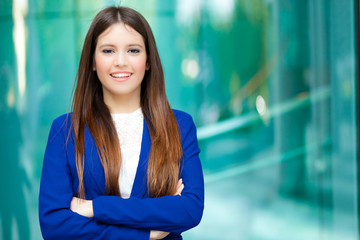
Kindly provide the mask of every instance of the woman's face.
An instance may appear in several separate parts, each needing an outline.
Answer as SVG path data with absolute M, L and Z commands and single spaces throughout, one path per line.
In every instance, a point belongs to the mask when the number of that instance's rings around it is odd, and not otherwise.
M 141 83 L 144 77 L 145 71 L 148 69 L 147 64 L 147 57 L 145 45 L 143 38 L 139 33 L 129 26 L 122 23 L 117 23 L 112 25 L 107 29 L 98 37 L 95 51 L 94 64 L 94 68 L 102 85 L 104 98 L 104 102 L 108 105 L 111 111 L 116 104 L 121 103 L 125 103 L 128 105 L 136 104 L 139 108 Z

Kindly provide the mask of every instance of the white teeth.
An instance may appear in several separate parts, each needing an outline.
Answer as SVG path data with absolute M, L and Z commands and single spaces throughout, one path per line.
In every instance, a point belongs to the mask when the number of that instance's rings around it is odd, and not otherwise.
M 117 78 L 128 77 L 132 74 L 130 73 L 117 73 L 115 74 L 111 74 L 111 76 Z

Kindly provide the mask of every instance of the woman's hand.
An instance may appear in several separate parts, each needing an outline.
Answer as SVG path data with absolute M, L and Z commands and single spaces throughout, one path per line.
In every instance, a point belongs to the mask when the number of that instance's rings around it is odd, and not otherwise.
M 162 239 L 166 237 L 169 233 L 170 232 L 166 232 L 151 230 L 150 233 L 150 240 Z
M 162 239 L 166 237 L 169 233 L 170 232 L 167 232 L 151 230 L 150 233 L 150 240 Z M 184 184 L 182 183 L 182 179 L 180 179 L 177 184 L 176 190 L 174 194 L 173 194 L 174 196 L 179 195 L 181 195 L 182 191 L 184 188 Z
M 182 183 L 182 179 L 179 179 L 176 189 L 176 192 L 172 195 L 176 196 L 174 195 L 181 195 L 181 193 L 184 188 L 184 184 Z
M 78 213 L 80 215 L 91 218 L 94 217 L 92 201 L 90 200 L 86 200 L 75 197 L 73 197 L 70 205 L 70 209 L 74 212 Z

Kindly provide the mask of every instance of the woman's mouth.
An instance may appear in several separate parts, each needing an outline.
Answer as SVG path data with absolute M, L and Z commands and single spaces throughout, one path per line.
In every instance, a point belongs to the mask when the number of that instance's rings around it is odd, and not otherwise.
M 110 76 L 116 81 L 125 81 L 129 79 L 131 77 L 132 73 L 125 72 L 127 73 L 111 73 Z

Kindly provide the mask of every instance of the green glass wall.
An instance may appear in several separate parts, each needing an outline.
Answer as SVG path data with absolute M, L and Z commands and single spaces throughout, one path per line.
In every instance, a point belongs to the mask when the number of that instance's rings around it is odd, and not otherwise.
M 340 239 L 358 240 L 357 140 L 355 56 L 355 13 L 353 0 L 126 0 L 121 1 L 71 0 L 58 1 L 32 0 L 1 0 L 0 5 L 0 123 L 1 130 L 0 147 L 0 239 L 41 239 L 38 218 L 38 194 L 43 155 L 51 122 L 57 116 L 68 111 L 71 93 L 84 37 L 94 15 L 105 6 L 119 4 L 135 8 L 149 20 L 154 32 L 164 67 L 168 96 L 173 108 L 184 110 L 193 116 L 197 126 L 205 181 L 206 195 L 204 216 L 199 226 L 185 233 L 183 238 L 191 240 L 233 239 L 296 239 L 325 240 Z

